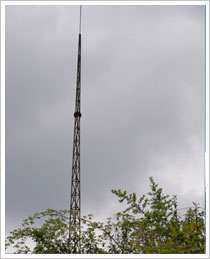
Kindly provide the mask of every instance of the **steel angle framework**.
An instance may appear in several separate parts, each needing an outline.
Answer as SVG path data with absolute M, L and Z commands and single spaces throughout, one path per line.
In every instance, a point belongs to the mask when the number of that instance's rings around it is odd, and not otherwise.
M 82 8 L 80 5 L 80 18 L 79 29 L 78 50 L 77 70 L 76 91 L 75 111 L 74 114 L 74 127 L 73 148 L 72 169 L 71 191 L 70 206 L 70 227 L 75 225 L 80 226 L 81 207 L 80 186 L 80 124 L 81 114 L 80 110 L 81 94 L 81 14 Z M 71 236 L 71 232 L 69 229 L 69 239 Z

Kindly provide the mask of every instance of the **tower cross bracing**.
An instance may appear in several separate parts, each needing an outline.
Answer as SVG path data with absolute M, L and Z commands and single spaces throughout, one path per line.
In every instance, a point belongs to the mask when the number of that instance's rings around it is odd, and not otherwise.
M 80 110 L 81 94 L 81 5 L 80 8 L 80 21 L 79 30 L 78 49 L 77 70 L 76 91 L 75 111 L 74 114 L 74 128 L 73 147 L 72 168 L 71 190 L 70 205 L 70 226 L 76 225 L 80 225 L 81 207 L 80 185 L 80 124 L 81 114 Z M 69 230 L 69 238 L 71 234 Z

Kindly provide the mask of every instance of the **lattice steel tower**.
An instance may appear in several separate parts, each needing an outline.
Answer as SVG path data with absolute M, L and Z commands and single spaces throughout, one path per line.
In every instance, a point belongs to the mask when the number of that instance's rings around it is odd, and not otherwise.
M 80 5 L 80 14 L 79 29 L 78 50 L 77 70 L 76 91 L 76 100 L 75 104 L 74 121 L 74 128 L 73 149 L 72 170 L 71 192 L 70 205 L 70 226 L 77 224 L 81 225 L 80 224 L 81 203 L 80 190 L 80 122 L 81 116 L 80 109 L 81 87 L 81 13 L 82 9 Z M 71 234 L 69 230 L 69 232 L 69 238 Z

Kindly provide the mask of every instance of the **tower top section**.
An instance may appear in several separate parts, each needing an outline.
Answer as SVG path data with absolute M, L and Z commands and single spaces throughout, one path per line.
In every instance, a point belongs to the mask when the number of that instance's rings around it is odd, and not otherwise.
M 81 34 L 81 24 L 82 10 L 82 6 L 80 4 L 80 13 L 79 26 L 79 34 Z

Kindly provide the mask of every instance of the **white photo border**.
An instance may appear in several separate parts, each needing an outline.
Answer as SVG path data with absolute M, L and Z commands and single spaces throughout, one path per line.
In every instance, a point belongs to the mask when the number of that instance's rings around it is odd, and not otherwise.
M 209 1 L 1 1 L 1 258 L 73 258 L 142 258 L 199 258 L 209 258 Z M 205 188 L 206 220 L 206 254 L 185 254 L 153 254 L 133 254 L 129 255 L 125 254 L 112 254 L 108 255 L 88 254 L 81 255 L 77 254 L 38 254 L 6 254 L 5 251 L 5 7 L 10 5 L 204 5 L 205 7 L 205 170 L 204 174 Z

